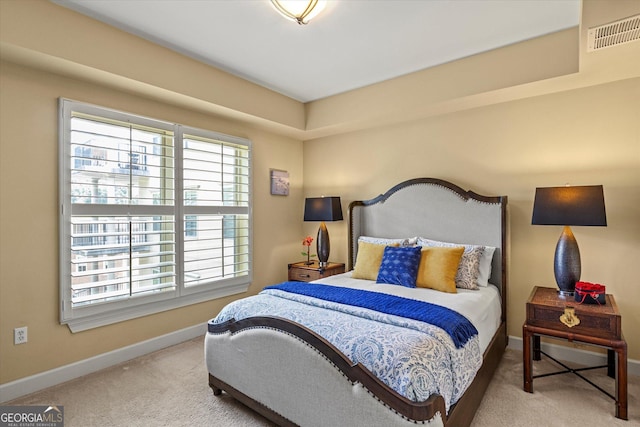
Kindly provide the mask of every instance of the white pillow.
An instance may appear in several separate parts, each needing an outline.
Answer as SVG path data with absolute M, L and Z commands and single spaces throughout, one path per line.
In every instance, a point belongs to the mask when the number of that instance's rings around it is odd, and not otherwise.
M 478 280 L 477 281 L 478 285 L 484 287 L 488 286 L 489 279 L 491 275 L 493 254 L 494 254 L 496 248 L 489 246 L 484 246 L 484 249 L 482 257 L 480 261 Z

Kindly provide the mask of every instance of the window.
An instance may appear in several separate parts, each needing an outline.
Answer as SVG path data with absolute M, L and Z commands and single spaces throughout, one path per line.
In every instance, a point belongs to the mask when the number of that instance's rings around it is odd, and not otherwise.
M 60 103 L 60 178 L 61 322 L 68 324 L 73 332 L 246 291 L 251 280 L 250 141 L 243 139 L 159 121 L 63 99 Z

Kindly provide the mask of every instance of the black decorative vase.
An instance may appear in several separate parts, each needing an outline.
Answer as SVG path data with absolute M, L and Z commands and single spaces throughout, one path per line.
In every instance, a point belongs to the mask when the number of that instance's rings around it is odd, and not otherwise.
M 317 254 L 319 262 L 320 267 L 326 267 L 328 263 L 329 256 L 330 250 L 330 244 L 328 231 L 324 222 L 322 221 L 318 231 L 317 238 Z
M 574 296 L 575 284 L 580 280 L 581 272 L 581 262 L 579 249 L 575 238 L 569 226 L 565 226 L 556 246 L 554 262 L 554 272 L 556 281 L 560 291 L 560 296 Z

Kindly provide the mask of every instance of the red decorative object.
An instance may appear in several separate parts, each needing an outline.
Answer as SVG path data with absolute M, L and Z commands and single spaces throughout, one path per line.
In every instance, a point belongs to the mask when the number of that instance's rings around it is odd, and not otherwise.
M 309 259 L 313 256 L 316 256 L 310 254 L 310 247 L 314 239 L 310 236 L 306 236 L 302 241 L 302 245 L 307 247 L 306 251 L 301 253 L 303 254 L 301 255 L 306 255 L 307 257 L 306 265 L 310 265 L 314 263 Z
M 606 303 L 605 296 L 606 292 L 606 288 L 604 285 L 587 282 L 580 282 L 576 282 L 575 289 L 575 301 L 579 303 L 590 304 L 596 304 L 603 305 Z

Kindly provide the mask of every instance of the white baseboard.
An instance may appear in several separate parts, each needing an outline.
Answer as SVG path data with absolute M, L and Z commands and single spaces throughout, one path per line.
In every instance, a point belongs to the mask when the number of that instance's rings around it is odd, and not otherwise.
M 606 354 L 603 354 L 591 351 L 543 342 L 541 342 L 541 349 L 546 353 L 559 360 L 566 361 L 570 361 L 577 364 L 587 366 L 596 366 L 606 364 L 607 362 Z M 631 359 L 628 359 L 628 375 L 640 376 L 640 361 Z M 515 350 L 522 351 L 523 341 L 521 337 L 509 336 L 509 343 L 508 348 Z
M 0 404 L 64 382 L 68 381 L 135 358 L 206 334 L 207 327 L 206 323 L 196 325 L 112 351 L 67 365 L 0 385 Z
M 148 340 L 64 366 L 0 385 L 0 403 L 4 403 L 9 401 L 70 380 L 107 368 L 170 346 L 204 335 L 206 331 L 206 323 L 190 327 Z M 541 346 L 545 352 L 560 360 L 568 360 L 584 366 L 606 364 L 606 356 L 600 353 L 542 342 Z M 640 376 L 640 361 L 628 359 L 628 375 Z M 522 337 L 509 336 L 509 348 L 515 350 L 522 351 Z

